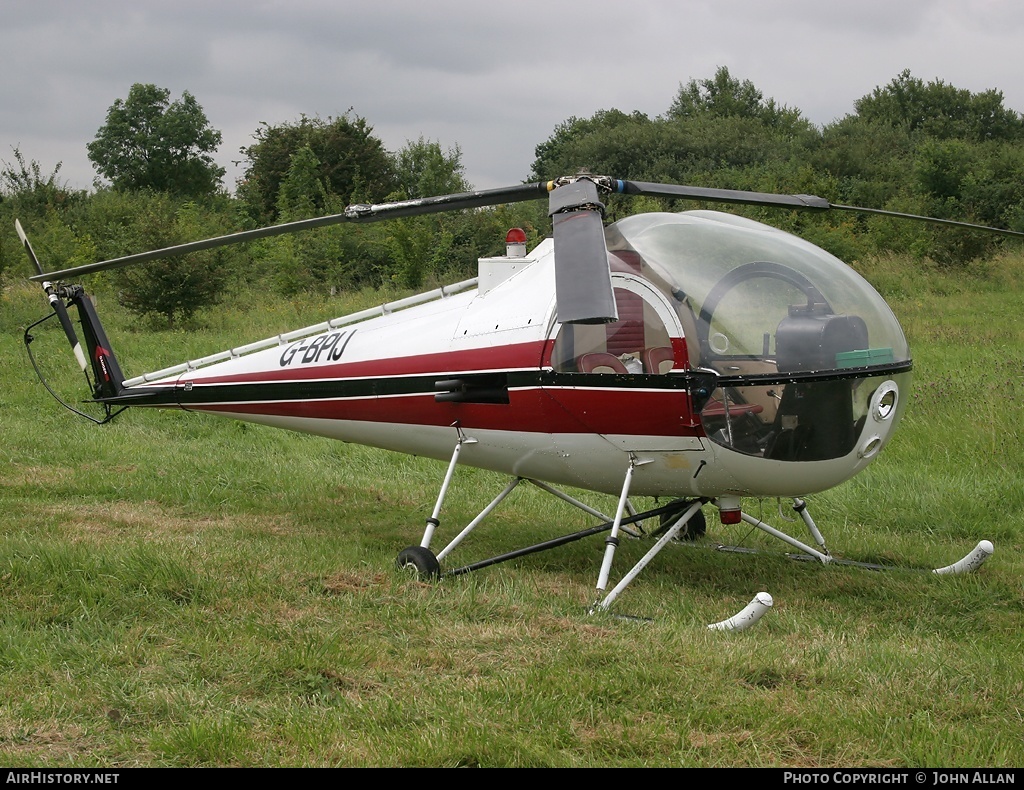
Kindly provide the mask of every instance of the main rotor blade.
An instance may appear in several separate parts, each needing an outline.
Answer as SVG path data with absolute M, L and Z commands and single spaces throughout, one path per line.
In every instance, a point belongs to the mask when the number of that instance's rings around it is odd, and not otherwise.
M 33 275 L 29 279 L 33 281 L 62 279 L 195 252 L 321 227 L 351 222 L 370 222 L 389 219 L 532 200 L 545 196 L 551 187 L 548 182 L 536 182 L 514 186 L 379 204 L 358 204 L 347 207 L 343 213 L 285 223 L 130 255 L 118 258 L 50 272 Z
M 911 220 L 975 230 L 1012 237 L 1024 238 L 1024 232 L 1016 231 L 966 222 L 898 212 L 894 211 L 842 205 L 838 204 L 831 204 L 831 209 L 873 214 L 901 219 Z
M 618 182 L 618 191 L 624 194 L 645 195 L 711 202 L 767 206 L 820 211 L 832 210 L 865 213 L 981 231 L 1017 238 L 1024 238 L 1024 232 L 1010 230 L 978 224 L 886 210 L 836 204 L 817 196 L 802 194 L 791 195 L 720 189 L 624 180 Z
M 113 259 L 45 273 L 29 277 L 31 281 L 63 279 L 131 265 L 254 240 L 338 223 L 350 221 L 346 215 L 339 214 L 271 226 L 144 252 Z
M 150 251 L 71 268 L 33 275 L 29 279 L 35 281 L 62 279 L 164 258 L 315 228 L 351 222 L 367 222 L 532 200 L 542 197 L 559 185 L 580 182 L 597 184 L 603 189 L 630 195 L 645 195 L 688 200 L 820 211 L 839 210 L 880 215 L 987 232 L 1024 239 L 1024 233 L 977 224 L 877 209 L 834 204 L 818 196 L 801 194 L 791 195 L 612 179 L 587 174 L 553 182 L 536 182 L 505 187 L 381 204 L 360 204 L 347 207 L 343 213 L 281 224 Z
M 619 191 L 626 194 L 655 196 L 723 203 L 759 205 L 805 209 L 826 210 L 833 207 L 827 200 L 813 195 L 790 195 L 678 185 L 623 180 L 619 182 Z

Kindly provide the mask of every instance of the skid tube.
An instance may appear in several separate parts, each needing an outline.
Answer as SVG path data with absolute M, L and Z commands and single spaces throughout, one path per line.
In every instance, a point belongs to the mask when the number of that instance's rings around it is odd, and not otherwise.
M 992 541 L 982 540 L 966 555 L 955 563 L 939 568 L 925 568 L 867 562 L 834 557 L 826 548 L 824 539 L 810 515 L 805 502 L 799 498 L 794 498 L 793 507 L 819 547 L 820 551 L 771 526 L 745 511 L 741 512 L 741 521 L 798 549 L 799 553 L 789 552 L 782 555 L 792 560 L 817 562 L 865 569 L 875 571 L 902 571 L 928 573 L 938 575 L 957 575 L 976 571 L 994 552 Z M 718 551 L 743 554 L 765 554 L 769 552 L 756 548 L 718 544 L 713 547 Z
M 500 555 L 446 571 L 441 574 L 441 578 L 454 577 L 527 555 L 551 549 L 611 530 L 615 522 L 613 519 L 594 526 Z M 669 504 L 621 518 L 620 525 L 629 525 L 666 514 L 680 511 L 680 504 L 677 500 Z M 707 500 L 699 500 L 704 504 Z

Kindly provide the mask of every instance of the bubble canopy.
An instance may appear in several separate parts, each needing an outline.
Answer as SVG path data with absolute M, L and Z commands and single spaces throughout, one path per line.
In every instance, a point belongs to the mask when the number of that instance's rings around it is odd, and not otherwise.
M 679 213 L 650 213 L 627 217 L 607 227 L 609 252 L 629 252 L 642 259 L 642 274 L 679 305 L 679 313 L 692 312 L 691 331 L 687 343 L 691 366 L 722 369 L 721 361 L 739 357 L 779 357 L 778 370 L 822 370 L 909 363 L 909 349 L 901 327 L 887 304 L 868 282 L 845 263 L 820 248 L 793 235 L 752 220 L 716 211 L 691 211 Z M 829 345 L 842 350 L 832 353 Z
M 608 226 L 606 235 L 612 270 L 639 276 L 656 288 L 673 308 L 683 331 L 689 371 L 696 371 L 689 394 L 709 440 L 732 452 L 778 462 L 837 461 L 837 479 L 871 460 L 889 438 L 906 402 L 912 366 L 904 333 L 885 301 L 864 278 L 836 257 L 795 236 L 751 220 L 712 210 L 634 215 Z M 761 467 L 738 490 L 755 490 Z M 676 359 L 676 373 L 686 372 Z

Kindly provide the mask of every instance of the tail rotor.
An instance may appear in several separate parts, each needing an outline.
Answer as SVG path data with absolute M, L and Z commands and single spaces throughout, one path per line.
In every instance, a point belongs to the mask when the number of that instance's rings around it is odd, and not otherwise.
M 15 220 L 16 230 L 28 256 L 39 274 L 30 279 L 40 280 L 53 312 L 26 329 L 24 338 L 27 351 L 38 376 L 51 395 L 68 409 L 94 422 L 107 422 L 124 409 L 114 411 L 108 403 L 103 403 L 105 418 L 98 419 L 69 404 L 50 386 L 37 363 L 30 344 L 34 339 L 32 330 L 55 315 L 78 363 L 93 399 L 102 403 L 104 398 L 118 395 L 123 389 L 123 376 L 116 358 L 110 350 L 110 344 L 88 297 L 80 286 L 63 284 L 47 276 L 20 222 Z M 82 344 L 68 310 L 69 304 L 76 307 L 85 337 L 88 355 Z
M 43 281 L 42 286 L 52 308 L 56 314 L 81 369 L 88 379 L 88 363 L 67 309 L 56 285 L 49 281 Z M 19 220 L 15 220 L 16 230 L 28 256 L 40 275 L 44 275 L 43 269 Z

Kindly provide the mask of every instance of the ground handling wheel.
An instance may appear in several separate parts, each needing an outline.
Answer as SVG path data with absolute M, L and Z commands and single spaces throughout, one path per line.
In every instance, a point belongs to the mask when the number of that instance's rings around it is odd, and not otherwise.
M 694 541 L 706 535 L 706 520 L 702 510 L 697 510 L 674 539 L 680 541 Z M 679 507 L 660 516 L 660 526 L 657 534 L 662 534 L 672 526 L 693 503 L 693 500 L 680 499 L 670 503 Z
M 415 573 L 419 579 L 430 580 L 437 579 L 440 575 L 440 565 L 434 554 L 429 549 L 416 545 L 408 547 L 400 552 L 396 560 L 396 564 L 399 570 Z

